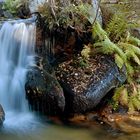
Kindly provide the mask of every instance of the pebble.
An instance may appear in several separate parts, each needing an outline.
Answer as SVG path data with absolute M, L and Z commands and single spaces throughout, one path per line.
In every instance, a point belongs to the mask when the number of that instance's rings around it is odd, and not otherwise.
M 78 76 L 78 73 L 75 73 L 75 76 Z

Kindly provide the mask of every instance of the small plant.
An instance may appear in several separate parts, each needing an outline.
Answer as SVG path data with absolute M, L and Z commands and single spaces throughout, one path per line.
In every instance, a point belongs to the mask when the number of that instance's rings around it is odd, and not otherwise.
M 83 58 L 84 59 L 88 60 L 90 56 L 91 50 L 91 45 L 90 44 L 88 45 L 84 45 L 84 47 L 82 51 L 81 50 L 81 55 Z
M 119 105 L 119 104 L 128 108 L 128 113 L 133 114 L 137 109 L 139 112 L 140 108 L 140 86 L 137 84 L 132 83 L 128 85 L 124 85 L 117 89 L 116 89 L 115 93 L 113 97 L 114 102 Z
M 87 4 L 88 3 L 84 4 L 80 1 L 78 1 L 71 3 L 72 2 L 67 2 L 67 4 L 63 4 L 58 1 L 53 3 L 50 1 L 48 1 L 38 7 L 38 11 L 45 20 L 45 24 L 47 25 L 49 29 L 51 29 L 56 26 L 61 26 L 65 27 L 72 26 L 70 27 L 75 27 L 77 26 L 82 28 L 80 29 L 85 29 L 86 27 L 86 23 L 89 22 L 90 18 L 90 14 L 89 10 L 92 8 L 91 5 Z
M 116 42 L 126 37 L 127 32 L 132 28 L 139 26 L 134 22 L 130 22 L 127 17 L 126 14 L 122 13 L 116 13 L 116 15 L 115 13 L 109 22 L 109 24 L 107 24 L 106 31 L 107 32 L 110 39 L 114 42 Z
M 17 16 L 19 10 L 23 5 L 26 9 L 28 7 L 29 1 L 30 0 L 5 0 L 4 2 L 3 9 L 9 11 L 12 15 Z

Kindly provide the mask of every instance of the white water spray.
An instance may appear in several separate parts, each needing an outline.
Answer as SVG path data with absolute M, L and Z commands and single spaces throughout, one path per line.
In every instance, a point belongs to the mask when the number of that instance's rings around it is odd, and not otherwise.
M 0 30 L 0 103 L 3 107 L 6 115 L 6 118 L 4 123 L 7 125 L 16 124 L 20 126 L 22 124 L 19 121 L 25 122 L 26 120 L 28 122 L 27 118 L 31 118 L 31 117 L 28 112 L 28 107 L 26 99 L 25 90 L 26 75 L 29 68 L 31 66 L 34 64 L 34 56 L 35 56 L 34 52 L 36 27 L 34 23 L 26 24 L 21 22 L 19 23 L 14 22 L 16 23 L 5 22 Z

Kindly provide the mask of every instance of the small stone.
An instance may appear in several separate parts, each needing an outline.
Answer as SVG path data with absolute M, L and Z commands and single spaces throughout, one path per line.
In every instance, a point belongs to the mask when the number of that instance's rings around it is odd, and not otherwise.
M 104 124 L 104 122 L 100 122 L 100 124 Z
M 75 73 L 75 76 L 78 76 L 78 73 Z

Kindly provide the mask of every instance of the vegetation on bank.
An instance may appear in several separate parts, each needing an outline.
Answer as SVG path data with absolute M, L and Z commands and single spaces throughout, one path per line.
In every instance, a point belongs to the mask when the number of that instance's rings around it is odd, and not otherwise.
M 89 3 L 85 3 L 81 0 L 75 0 L 74 2 L 68 1 L 57 0 L 57 1 L 53 0 L 49 0 L 44 4 L 43 4 L 38 7 L 38 11 L 42 17 L 44 21 L 45 27 L 51 30 L 55 27 L 61 27 L 65 28 L 70 27 L 78 32 L 80 31 L 85 32 L 90 31 L 92 35 L 92 41 L 88 45 L 84 45 L 84 49 L 80 52 L 84 62 L 87 62 L 89 57 L 95 55 L 99 53 L 111 55 L 121 71 L 124 67 L 127 76 L 127 80 L 125 84 L 120 86 L 119 88 L 115 90 L 114 95 L 112 98 L 113 102 L 112 104 L 114 109 L 118 109 L 119 105 L 123 106 L 127 108 L 129 113 L 133 113 L 140 110 L 140 51 L 140 40 L 131 34 L 131 29 L 139 26 L 135 20 L 131 17 L 133 13 L 128 12 L 128 7 L 129 9 L 131 4 L 126 5 L 121 4 L 121 6 L 117 5 L 117 10 L 110 11 L 111 18 L 109 18 L 103 27 L 96 21 L 98 11 L 95 13 L 91 4 Z M 6 0 L 3 7 L 10 12 L 15 15 L 16 15 L 19 8 L 23 5 L 28 6 L 28 0 Z M 122 5 L 124 7 L 122 10 Z
M 61 27 L 60 26 L 65 28 L 69 26 L 74 27 L 72 28 L 78 27 L 79 29 L 86 30 L 86 26 L 91 19 L 90 20 L 91 14 L 90 16 L 89 10 L 92 10 L 92 8 L 90 4 L 86 3 L 85 4 L 80 1 L 77 1 L 73 3 L 71 3 L 67 1 L 64 2 L 66 3 L 61 3 L 60 1 L 58 2 L 53 3 L 49 2 L 46 2 L 38 7 L 38 11 L 41 15 L 45 21 L 45 23 L 51 31 L 55 26 Z
M 7 11 L 13 15 L 13 16 L 18 17 L 20 13 L 20 12 L 27 11 L 28 8 L 29 10 L 29 0 L 5 0 L 3 6 L 3 10 Z
M 116 63 L 120 69 L 121 70 L 125 65 L 127 77 L 127 80 L 125 84 L 120 86 L 117 90 L 116 88 L 113 98 L 113 102 L 112 104 L 114 109 L 116 110 L 120 105 L 125 107 L 128 109 L 128 113 L 135 113 L 135 111 L 139 111 L 140 109 L 140 40 L 132 35 L 131 34 L 131 29 L 135 28 L 140 27 L 140 26 L 137 22 L 137 19 L 133 19 L 134 13 L 130 13 L 130 9 L 131 5 L 129 2 L 126 4 L 117 5 L 117 9 L 115 10 L 116 7 L 111 7 L 113 8 L 114 11 L 109 15 L 112 15 L 105 26 L 104 29 L 97 23 L 96 22 L 93 26 L 93 37 L 96 40 L 93 46 L 97 53 L 99 52 L 101 53 L 108 54 L 113 56 Z

